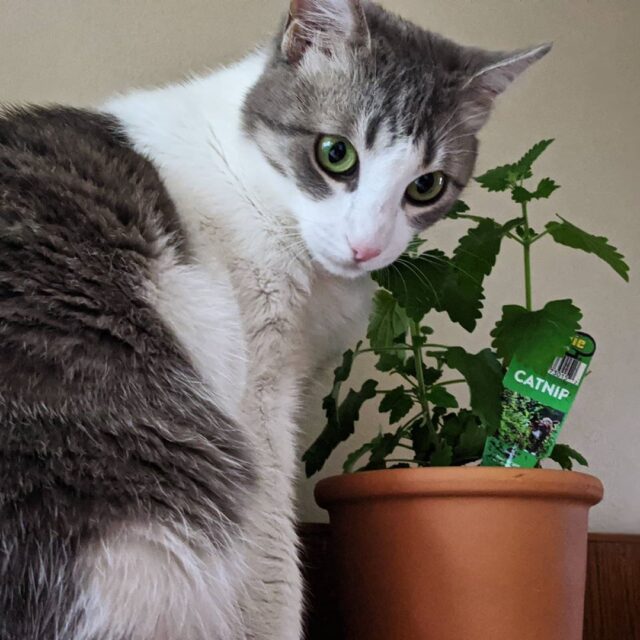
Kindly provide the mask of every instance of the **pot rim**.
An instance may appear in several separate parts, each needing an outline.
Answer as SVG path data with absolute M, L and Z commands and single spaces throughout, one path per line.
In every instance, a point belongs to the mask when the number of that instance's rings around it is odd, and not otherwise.
M 534 498 L 580 502 L 593 506 L 602 500 L 604 491 L 601 481 L 594 476 L 578 472 L 558 470 L 485 467 L 442 467 L 436 468 L 401 469 L 369 471 L 333 476 L 319 481 L 314 490 L 316 501 L 320 507 L 327 508 L 332 504 L 394 498 L 475 496 L 480 497 L 511 497 Z

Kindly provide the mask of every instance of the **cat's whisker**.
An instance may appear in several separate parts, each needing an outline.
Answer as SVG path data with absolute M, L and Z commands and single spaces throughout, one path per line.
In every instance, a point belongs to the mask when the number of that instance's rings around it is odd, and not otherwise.
M 418 279 L 428 286 L 432 291 L 434 297 L 439 305 L 439 298 L 437 290 L 431 281 L 426 274 L 425 274 L 413 264 L 401 258 L 397 262 L 403 265 L 414 273 Z

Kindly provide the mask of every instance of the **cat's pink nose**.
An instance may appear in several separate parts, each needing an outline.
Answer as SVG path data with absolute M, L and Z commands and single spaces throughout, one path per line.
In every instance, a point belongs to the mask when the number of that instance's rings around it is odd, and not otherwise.
M 375 247 L 362 245 L 352 246 L 352 250 L 354 259 L 357 263 L 361 263 L 366 262 L 373 259 L 377 257 L 381 254 L 382 250 L 383 249 Z

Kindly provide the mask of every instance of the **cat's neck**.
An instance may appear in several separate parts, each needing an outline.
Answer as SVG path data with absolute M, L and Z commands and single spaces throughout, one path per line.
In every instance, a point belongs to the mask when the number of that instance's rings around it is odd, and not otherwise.
M 105 105 L 104 110 L 115 115 L 123 124 L 136 149 L 150 158 L 158 168 L 177 206 L 196 254 L 206 255 L 215 243 L 217 253 L 221 252 L 229 263 L 250 259 L 263 266 L 311 269 L 310 262 L 297 233 L 290 211 L 292 201 L 291 184 L 272 167 L 242 128 L 242 109 L 245 97 L 263 72 L 266 61 L 264 52 L 256 52 L 238 63 L 184 83 L 147 91 L 140 91 L 112 100 Z

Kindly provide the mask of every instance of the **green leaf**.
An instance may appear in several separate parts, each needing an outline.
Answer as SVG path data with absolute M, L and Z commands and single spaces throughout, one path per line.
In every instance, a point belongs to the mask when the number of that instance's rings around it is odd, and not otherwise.
M 532 174 L 532 165 L 554 140 L 542 140 L 535 145 L 528 151 L 524 155 L 518 162 L 512 164 L 504 165 L 488 171 L 481 176 L 475 179 L 481 186 L 489 191 L 504 191 L 512 188 L 516 186 L 518 182 L 530 178 Z
M 494 353 L 489 349 L 485 349 L 476 354 L 469 353 L 460 347 L 454 347 L 447 350 L 445 357 L 446 364 L 451 368 L 459 371 L 467 381 L 470 393 L 470 406 L 473 411 L 489 428 L 490 432 L 495 432 L 499 425 L 501 408 L 502 381 L 504 376 L 502 368 Z
M 344 370 L 341 366 L 335 370 L 337 382 L 331 394 L 324 398 L 323 405 L 327 419 L 327 423 L 320 435 L 303 456 L 307 477 L 310 477 L 321 469 L 330 455 L 339 444 L 353 434 L 355 428 L 355 424 L 359 418 L 359 412 L 363 404 L 376 395 L 377 381 L 367 380 L 358 392 L 351 389 L 342 403 L 338 406 L 336 385 L 339 392 L 340 382 L 337 374 L 344 375 Z
M 394 298 L 389 292 L 382 290 L 378 290 L 375 294 L 373 302 L 373 308 L 370 316 L 367 337 L 372 348 L 376 349 L 392 347 L 396 338 L 407 331 L 409 326 L 409 320 L 404 310 L 399 306 Z
M 450 219 L 457 219 L 460 215 L 465 213 L 470 210 L 469 206 L 464 202 L 462 200 L 458 200 L 447 214 L 446 217 Z
M 381 434 L 372 440 L 370 448 L 371 454 L 368 462 L 362 470 L 367 470 L 382 469 L 386 468 L 385 460 L 397 447 L 401 438 L 403 437 L 403 430 L 399 430 L 395 433 L 387 433 Z
M 410 318 L 418 322 L 431 310 L 440 306 L 443 293 L 442 289 L 443 282 L 450 270 L 450 261 L 442 251 L 432 250 L 415 257 L 404 254 L 396 263 L 385 269 L 373 273 L 372 277 L 379 285 L 388 290 L 404 309 Z
M 624 258 L 615 247 L 609 244 L 607 238 L 590 234 L 580 229 L 563 218 L 560 218 L 562 222 L 553 221 L 546 224 L 546 229 L 556 242 L 560 244 L 594 254 L 603 260 L 613 268 L 625 281 L 629 281 L 629 267 Z
M 464 411 L 464 409 L 457 414 L 455 413 L 450 413 L 444 416 L 442 426 L 439 433 L 444 440 L 453 447 L 456 445 L 464 429 L 464 425 L 461 416 Z
M 455 456 L 461 461 L 477 459 L 482 456 L 487 436 L 487 432 L 486 428 L 480 425 L 468 423 L 468 425 L 461 435 L 459 442 L 455 450 Z
M 460 239 L 451 259 L 451 269 L 445 280 L 439 310 L 446 311 L 452 321 L 456 322 L 469 331 L 473 331 L 482 313 L 484 294 L 483 284 L 484 278 L 490 274 L 496 262 L 504 235 L 502 227 L 488 217 L 469 230 L 467 234 Z
M 515 165 L 519 179 L 525 179 L 531 177 L 531 171 L 534 163 L 554 141 L 554 139 L 546 139 L 537 143 L 529 150 L 525 154 Z
M 502 225 L 503 236 L 512 231 L 516 228 L 522 226 L 524 222 L 524 218 L 520 216 L 515 218 L 511 219 Z
M 392 424 L 397 422 L 409 413 L 414 404 L 413 398 L 403 386 L 399 386 L 385 394 L 379 406 L 380 413 L 390 413 L 389 422 Z
M 459 406 L 456 398 L 442 386 L 435 386 L 427 393 L 427 397 L 430 402 L 438 406 L 448 408 L 456 408 Z
M 589 466 L 587 460 L 578 452 L 567 445 L 563 444 L 556 444 L 550 455 L 550 458 L 559 464 L 563 469 L 570 470 L 574 469 L 572 460 L 574 460 L 583 466 Z
M 543 178 L 540 182 L 536 190 L 533 194 L 534 199 L 546 199 L 550 197 L 553 192 L 554 192 L 561 187 L 553 180 L 549 178 Z
M 431 424 L 424 424 L 420 418 L 411 426 L 411 436 L 412 444 L 415 455 L 415 459 L 421 462 L 427 462 L 431 453 L 436 446 L 437 438 L 434 430 Z
M 503 165 L 488 171 L 475 179 L 482 187 L 491 192 L 496 192 L 505 191 L 510 188 L 515 183 L 517 176 L 514 171 L 515 165 Z
M 579 327 L 582 314 L 578 308 L 574 306 L 571 300 L 550 301 L 543 309 L 536 311 L 528 311 L 524 308 L 516 305 L 503 306 L 503 315 L 491 334 L 494 339 L 492 344 L 496 350 L 499 357 L 504 358 L 507 363 L 515 356 L 524 367 L 532 369 L 539 374 L 545 374 L 555 357 L 562 356 Z
M 490 275 L 500 250 L 503 233 L 503 227 L 490 218 L 485 218 L 476 226 L 471 228 L 466 235 L 461 238 L 453 253 L 452 261 L 459 277 L 463 281 L 467 279 L 477 281 L 476 273 L 480 277 Z
M 355 355 L 353 350 L 347 350 L 343 355 L 342 363 L 334 370 L 334 387 L 338 384 L 347 380 L 350 375 Z
M 434 467 L 443 467 L 450 466 L 453 460 L 453 450 L 451 446 L 442 440 L 439 440 L 435 450 L 432 454 L 430 460 L 430 465 Z
M 525 188 L 519 185 L 512 188 L 512 200 L 517 203 L 521 204 L 529 202 L 533 199 L 534 195 Z
M 370 451 L 372 447 L 373 441 L 371 441 L 366 443 L 359 448 L 355 451 L 348 455 L 343 466 L 343 473 L 352 473 L 356 464 L 366 453 Z
M 447 313 L 451 319 L 469 331 L 473 330 L 482 314 L 484 296 L 483 279 L 490 274 L 496 261 L 504 234 L 503 227 L 491 219 L 483 219 L 461 238 L 451 260 L 443 252 L 435 250 L 425 252 L 418 256 L 405 255 L 391 267 L 373 274 L 373 279 L 384 288 L 388 290 L 410 318 L 418 322 L 430 311 L 435 310 Z M 385 328 L 390 324 L 387 318 L 392 312 L 391 303 L 387 302 L 383 310 L 377 313 L 386 321 Z M 387 340 L 390 329 L 382 336 Z M 397 329 L 402 325 L 397 319 Z
M 427 241 L 419 236 L 415 236 L 410 242 L 406 250 L 407 253 L 413 255 L 420 253 L 420 249 Z

